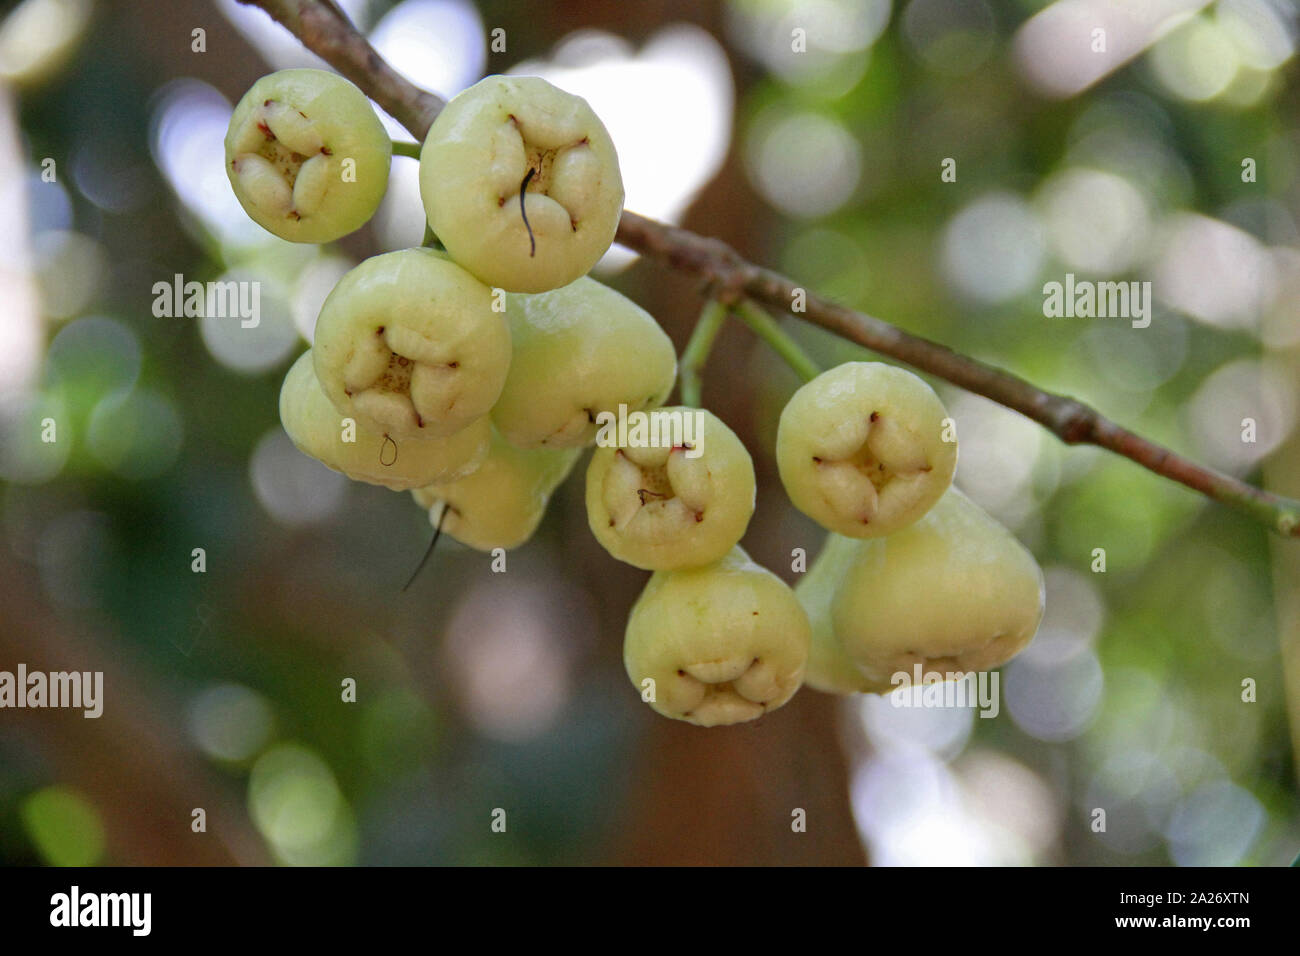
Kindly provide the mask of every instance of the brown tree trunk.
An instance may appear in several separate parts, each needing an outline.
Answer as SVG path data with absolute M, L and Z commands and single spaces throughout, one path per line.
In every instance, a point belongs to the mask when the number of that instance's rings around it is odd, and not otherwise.
M 269 862 L 261 838 L 253 831 L 243 801 L 244 781 L 231 782 L 207 765 L 185 738 L 186 721 L 173 689 L 156 682 L 108 635 L 58 620 L 39 598 L 43 588 L 33 568 L 0 556 L 0 622 L 0 660 L 9 671 L 24 663 L 30 671 L 103 672 L 102 715 L 89 719 L 78 709 L 6 709 L 4 725 L 36 741 L 53 777 L 83 793 L 101 815 L 107 836 L 106 864 L 132 866 L 265 865 Z M 192 812 L 199 807 L 206 813 L 206 832 L 192 832 Z

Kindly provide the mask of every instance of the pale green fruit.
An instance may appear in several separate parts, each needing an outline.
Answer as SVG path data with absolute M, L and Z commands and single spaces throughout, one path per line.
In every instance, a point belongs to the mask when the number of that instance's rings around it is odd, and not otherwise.
M 327 396 L 339 411 L 395 437 L 442 437 L 456 432 L 488 414 L 501 392 L 510 363 L 510 333 L 503 314 L 492 310 L 493 296 L 488 289 L 454 263 L 427 249 L 408 249 L 369 258 L 347 273 L 329 294 L 317 319 L 313 347 L 316 374 Z
M 625 633 L 624 661 L 627 674 L 641 695 L 658 713 L 702 726 L 732 724 L 754 719 L 787 703 L 801 685 L 810 641 L 809 621 L 791 589 L 777 576 L 753 562 L 741 548 L 735 547 L 720 561 L 703 567 L 654 573 L 632 610 Z
M 822 549 L 813 563 L 795 586 L 795 593 L 808 616 L 812 632 L 807 668 L 804 680 L 806 685 L 827 693 L 846 694 L 858 692 L 886 692 L 892 689 L 888 685 L 875 682 L 866 677 L 844 650 L 834 633 L 831 614 L 833 599 L 848 568 L 856 555 L 868 542 L 829 533 Z
M 865 541 L 852 557 L 832 604 L 832 625 L 842 647 L 868 680 L 888 685 L 895 674 L 906 673 L 911 680 L 916 663 L 924 672 L 957 673 L 987 670 L 1005 663 L 1028 644 L 1036 632 L 1045 604 L 1042 572 L 1032 555 L 1000 524 L 954 487 L 920 521 L 887 538 Z
M 363 92 L 339 75 L 315 69 L 289 69 L 264 76 L 253 85 L 235 107 L 225 140 L 226 170 L 237 198 L 249 217 L 276 236 L 295 242 L 324 243 L 357 230 L 373 216 L 386 190 L 391 157 L 391 140 Z
M 423 145 L 420 161 L 420 191 L 430 226 L 457 262 L 489 285 L 515 292 L 540 292 L 561 287 L 588 273 L 612 243 L 621 213 L 624 194 L 615 148 L 603 124 L 583 99 L 558 89 L 539 77 L 493 76 L 481 80 L 452 99 L 435 120 Z M 519 198 L 523 191 L 527 227 Z
M 552 494 L 570 472 L 582 449 L 547 449 L 525 450 L 514 447 L 493 430 L 490 453 L 473 473 L 457 481 L 432 485 L 413 491 L 416 502 L 429 511 L 430 522 L 458 541 L 477 550 L 490 551 L 496 548 L 512 549 L 529 541 L 540 523 Z
M 626 447 L 612 447 L 599 438 L 586 475 L 586 501 L 589 524 L 596 538 L 615 558 L 646 570 L 668 570 L 706 565 L 724 557 L 744 534 L 755 506 L 755 476 L 751 457 L 739 438 L 721 420 L 706 410 L 672 406 L 645 413 L 665 428 L 654 431 L 656 448 L 630 441 Z M 688 434 L 687 446 L 671 444 L 667 423 L 684 423 L 677 436 Z
M 280 393 L 280 416 L 285 431 L 301 451 L 353 479 L 400 490 L 414 489 L 435 481 L 451 481 L 473 472 L 488 454 L 491 430 L 487 417 L 481 418 L 454 435 L 437 439 L 395 439 L 355 421 L 350 425 L 328 400 L 315 377 L 311 351 L 304 352 L 288 371 Z
M 782 411 L 775 450 L 781 479 L 793 505 L 827 529 L 848 537 L 867 538 L 888 535 L 914 522 L 928 511 L 951 484 L 957 461 L 957 447 L 948 414 L 939 398 L 925 382 L 906 370 L 882 363 L 849 362 L 827 371 L 800 388 Z
M 648 313 L 626 297 L 585 276 L 561 288 L 535 295 L 508 295 L 507 310 L 514 354 L 504 388 L 491 416 L 507 440 L 520 447 L 583 447 L 595 440 L 601 411 L 617 415 L 621 404 L 630 412 L 660 405 L 672 390 L 676 374 L 676 355 L 670 339 Z

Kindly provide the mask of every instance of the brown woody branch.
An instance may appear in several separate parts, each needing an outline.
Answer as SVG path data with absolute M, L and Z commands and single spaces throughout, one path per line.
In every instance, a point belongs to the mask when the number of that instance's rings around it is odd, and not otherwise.
M 795 316 L 851 341 L 992 400 L 1041 424 L 1067 444 L 1093 444 L 1128 458 L 1152 472 L 1175 481 L 1246 514 L 1279 534 L 1300 537 L 1300 501 L 1273 494 L 1186 458 L 1116 424 L 1087 405 L 1069 397 L 1047 392 L 1012 374 L 905 331 L 876 317 L 821 299 L 784 276 L 748 262 L 725 243 L 624 210 L 616 238 L 618 243 L 671 267 L 699 275 L 724 296 L 745 297 L 783 312 L 790 312 L 798 290 L 806 308 Z M 421 141 L 445 102 L 408 82 L 384 61 L 332 0 L 239 0 L 264 9 L 311 50 L 352 81 Z

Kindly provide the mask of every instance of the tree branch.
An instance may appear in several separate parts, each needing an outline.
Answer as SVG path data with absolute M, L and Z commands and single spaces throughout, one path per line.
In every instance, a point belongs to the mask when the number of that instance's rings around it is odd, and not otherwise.
M 878 318 L 839 305 L 808 292 L 787 277 L 748 262 L 725 243 L 624 210 L 616 238 L 618 243 L 671 267 L 699 275 L 727 301 L 745 297 L 788 313 L 799 297 L 806 307 L 793 315 L 844 338 L 1010 408 L 1041 424 L 1067 444 L 1093 444 L 1128 458 L 1156 474 L 1171 479 L 1252 517 L 1280 535 L 1300 537 L 1300 500 L 1275 495 L 1179 455 L 1112 422 L 1091 407 L 1069 397 L 1047 392 L 1012 374 L 905 331 Z M 311 50 L 351 80 L 422 142 L 445 101 L 410 84 L 385 62 L 331 0 L 239 0 L 265 10 Z
M 442 99 L 413 85 L 389 66 L 332 0 L 238 0 L 247 5 L 260 7 L 301 41 L 305 47 L 328 63 L 361 89 L 383 109 L 396 119 L 422 142 L 429 126 L 445 104 Z

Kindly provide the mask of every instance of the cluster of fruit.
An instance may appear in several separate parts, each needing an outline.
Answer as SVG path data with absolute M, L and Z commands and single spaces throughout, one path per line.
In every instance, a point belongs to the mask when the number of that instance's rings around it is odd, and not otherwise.
M 939 398 L 919 377 L 885 364 L 852 361 L 822 374 L 796 392 L 782 414 L 776 447 L 781 478 L 793 503 L 831 533 L 797 593 L 738 546 L 756 506 L 754 463 L 738 436 L 708 410 L 663 406 L 676 381 L 676 354 L 660 326 L 641 307 L 585 275 L 612 244 L 624 200 L 618 161 L 607 131 L 585 102 L 537 78 L 491 76 L 463 92 L 438 115 L 420 151 L 420 189 L 429 228 L 440 244 L 368 258 L 341 279 L 321 308 L 312 347 L 290 368 L 279 398 L 282 424 L 299 449 L 352 478 L 411 492 L 437 529 L 481 551 L 515 548 L 531 538 L 552 495 L 587 447 L 597 443 L 586 472 L 586 502 L 591 532 L 611 556 L 654 573 L 630 614 L 625 639 L 625 669 L 644 699 L 661 714 L 707 726 L 750 720 L 787 702 L 803 683 L 834 692 L 890 690 L 890 675 L 915 663 L 959 672 L 998 666 L 1031 640 L 1042 610 L 1042 578 L 1032 558 L 1007 531 L 950 486 L 956 462 L 955 436 Z M 324 243 L 354 230 L 371 218 L 386 188 L 392 145 L 364 95 L 344 79 L 318 70 L 288 70 L 259 79 L 235 109 L 226 141 L 227 171 L 242 206 L 257 223 L 287 240 Z M 649 429 L 650 441 L 597 442 L 604 420 L 631 412 L 691 423 L 691 428 Z

